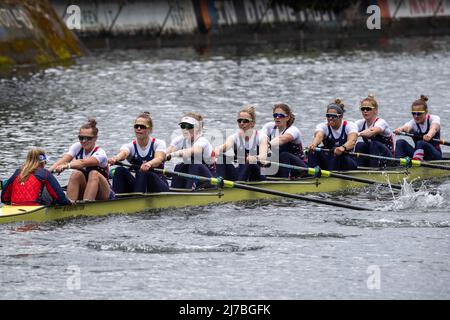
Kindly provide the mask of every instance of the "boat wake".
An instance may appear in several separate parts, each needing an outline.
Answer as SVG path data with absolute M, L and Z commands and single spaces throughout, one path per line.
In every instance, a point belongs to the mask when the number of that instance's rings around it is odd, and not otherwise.
M 434 222 L 423 220 L 414 221 L 403 219 L 397 219 L 393 220 L 387 219 L 381 219 L 372 221 L 365 219 L 347 218 L 334 220 L 340 225 L 347 226 L 351 226 L 363 228 L 412 228 L 450 228 L 450 221 L 442 221 Z
M 199 235 L 221 237 L 266 237 L 268 238 L 273 237 L 288 238 L 311 239 L 334 238 L 344 239 L 342 238 L 357 237 L 361 235 L 346 235 L 338 233 L 321 233 L 323 232 L 315 233 L 289 233 L 276 231 L 272 232 L 264 233 L 242 233 L 223 231 L 206 231 L 196 230 L 194 233 Z
M 206 246 L 185 245 L 181 246 L 165 246 L 153 245 L 142 243 L 109 242 L 89 242 L 87 245 L 88 248 L 101 251 L 118 251 L 134 253 L 161 254 L 199 253 L 208 252 L 243 252 L 263 249 L 263 246 L 245 246 L 229 243 L 216 245 Z

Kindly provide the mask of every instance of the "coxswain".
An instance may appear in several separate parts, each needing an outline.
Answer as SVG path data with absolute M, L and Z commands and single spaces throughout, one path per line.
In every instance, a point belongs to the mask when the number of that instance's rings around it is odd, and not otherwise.
M 40 148 L 33 148 L 28 152 L 26 160 L 20 168 L 16 170 L 14 174 L 10 177 L 4 185 L 1 195 L 1 203 L 24 206 L 32 206 L 56 204 L 61 205 L 66 205 L 71 203 L 64 193 L 62 188 L 56 179 L 49 170 L 45 169 L 45 165 L 47 162 L 47 157 L 45 151 Z

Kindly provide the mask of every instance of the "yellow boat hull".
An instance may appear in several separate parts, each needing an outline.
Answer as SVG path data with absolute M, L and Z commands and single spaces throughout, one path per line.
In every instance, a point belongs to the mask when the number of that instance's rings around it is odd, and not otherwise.
M 0 223 L 23 222 L 43 222 L 83 216 L 104 216 L 110 214 L 131 214 L 156 209 L 178 208 L 241 201 L 276 198 L 276 196 L 263 193 L 239 189 L 225 189 L 223 190 L 212 190 L 196 192 L 171 192 L 144 194 L 121 195 L 118 199 L 105 201 L 84 202 L 66 206 L 13 206 L 7 205 L 0 208 Z M 248 183 L 260 187 L 289 193 L 300 194 L 342 191 L 367 186 L 367 184 L 334 178 L 308 178 L 294 181 L 267 181 Z M 402 168 L 385 171 L 370 170 L 366 171 L 358 170 L 345 172 L 346 175 L 369 179 L 384 183 L 402 184 L 405 177 L 409 181 L 449 177 L 450 170 L 433 169 L 419 167 L 406 170 Z M 450 164 L 450 162 L 442 161 L 441 164 Z

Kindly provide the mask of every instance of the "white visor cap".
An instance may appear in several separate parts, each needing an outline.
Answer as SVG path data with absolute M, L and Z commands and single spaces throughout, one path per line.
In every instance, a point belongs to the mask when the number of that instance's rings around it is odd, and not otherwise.
M 194 127 L 199 127 L 199 122 L 194 118 L 186 116 L 182 118 L 179 124 L 183 123 L 187 123 L 196 126 Z

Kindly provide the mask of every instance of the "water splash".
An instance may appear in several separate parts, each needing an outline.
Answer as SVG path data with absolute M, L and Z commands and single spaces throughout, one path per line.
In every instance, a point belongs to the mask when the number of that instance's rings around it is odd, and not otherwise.
M 419 209 L 426 210 L 432 208 L 443 208 L 445 205 L 444 197 L 441 195 L 439 190 L 434 194 L 430 193 L 430 191 L 425 184 L 422 184 L 417 191 L 413 186 L 413 181 L 410 184 L 405 177 L 402 184 L 402 188 L 399 195 L 396 197 L 393 192 L 393 202 L 390 204 L 380 209 L 382 211 L 395 211 L 409 209 Z M 450 186 L 447 191 L 450 193 Z

